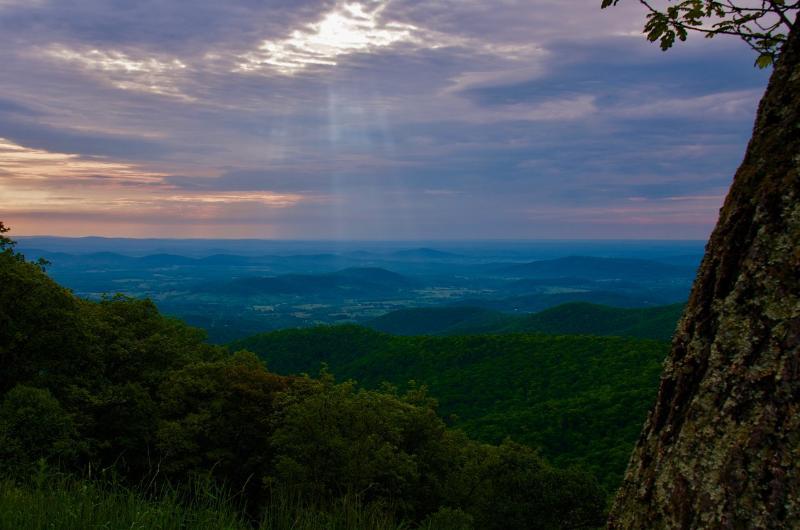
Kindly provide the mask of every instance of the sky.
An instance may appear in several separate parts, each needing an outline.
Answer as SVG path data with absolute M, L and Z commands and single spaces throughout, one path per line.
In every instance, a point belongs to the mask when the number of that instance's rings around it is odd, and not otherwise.
M 0 0 L 0 219 L 17 235 L 209 238 L 434 240 L 442 239 L 707 239 L 750 135 L 755 112 L 770 72 L 754 69 L 752 52 L 736 39 L 694 37 L 665 53 L 642 36 L 644 9 L 632 0 L 602 11 L 599 0 L 364 0 L 357 2 L 323 0 Z

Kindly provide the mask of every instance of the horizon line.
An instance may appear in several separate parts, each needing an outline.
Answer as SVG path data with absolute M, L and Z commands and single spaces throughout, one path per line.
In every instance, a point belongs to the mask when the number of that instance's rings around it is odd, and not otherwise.
M 699 239 L 673 238 L 550 238 L 545 237 L 537 238 L 456 238 L 414 239 L 380 239 L 374 238 L 366 239 L 310 238 L 247 238 L 225 237 L 215 238 L 193 237 L 141 237 L 119 236 L 97 236 L 93 235 L 75 236 L 45 235 L 47 234 L 20 235 L 14 234 L 10 239 L 30 239 L 41 238 L 73 240 L 98 239 L 107 240 L 156 241 L 233 241 L 286 242 L 312 242 L 326 243 L 349 242 L 381 243 L 428 242 L 542 242 L 563 241 L 586 242 L 686 242 L 707 242 L 708 238 Z

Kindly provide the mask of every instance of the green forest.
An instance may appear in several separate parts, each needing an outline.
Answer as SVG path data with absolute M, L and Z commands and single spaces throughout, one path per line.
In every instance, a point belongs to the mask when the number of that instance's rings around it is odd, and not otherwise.
M 533 314 L 517 315 L 475 307 L 439 307 L 404 309 L 391 312 L 365 323 L 368 327 L 389 333 L 403 335 L 441 335 L 517 333 L 578 334 L 622 336 L 667 340 L 671 338 L 683 308 L 683 303 L 644 308 L 622 308 L 584 302 L 569 302 Z
M 252 352 L 206 344 L 203 332 L 160 314 L 153 302 L 117 296 L 96 302 L 79 299 L 46 276 L 44 263 L 28 262 L 4 236 L 0 256 L 0 395 L 0 466 L 2 470 L 0 519 L 13 527 L 82 528 L 92 526 L 231 527 L 243 524 L 271 528 L 325 527 L 330 528 L 593 528 L 603 523 L 608 494 L 592 474 L 580 469 L 553 466 L 534 448 L 498 435 L 499 423 L 487 420 L 492 393 L 510 386 L 476 362 L 479 342 L 499 338 L 464 338 L 463 352 L 444 353 L 448 343 L 416 339 L 429 368 L 451 364 L 459 357 L 475 369 L 472 379 L 484 381 L 470 391 L 486 415 L 473 415 L 469 430 L 481 435 L 473 439 L 441 418 L 435 402 L 421 386 L 383 387 L 371 356 L 356 362 L 364 347 L 355 341 L 349 351 L 353 374 L 373 372 L 362 387 L 351 381 L 337 383 L 328 371 L 317 377 L 275 374 Z M 385 352 L 396 379 L 425 378 L 430 372 L 413 368 L 414 356 L 407 359 Z M 588 364 L 599 362 L 617 346 L 637 344 L 609 338 L 598 349 L 579 337 Z M 532 349 L 565 339 L 540 336 L 508 336 Z M 332 329 L 332 334 L 363 336 L 365 341 L 385 341 L 387 336 L 355 328 Z M 470 406 L 467 399 L 446 401 L 446 414 L 463 414 Z M 523 361 L 523 349 L 509 350 L 508 363 Z M 285 363 L 298 362 L 308 354 L 299 349 Z M 661 343 L 641 342 L 663 353 Z M 635 432 L 642 418 L 638 416 L 628 428 Z
M 435 337 L 409 337 L 389 335 L 362 327 L 350 325 L 278 331 L 255 336 L 232 344 L 234 349 L 245 349 L 258 353 L 272 370 L 281 374 L 317 373 L 322 366 L 340 378 L 354 379 L 367 388 L 380 388 L 385 381 L 406 390 L 424 387 L 437 400 L 440 412 L 449 423 L 481 441 L 497 444 L 507 437 L 539 449 L 552 462 L 564 467 L 577 465 L 593 474 L 610 493 L 616 489 L 649 406 L 654 399 L 662 361 L 668 349 L 667 342 L 634 338 L 581 335 L 512 334 Z

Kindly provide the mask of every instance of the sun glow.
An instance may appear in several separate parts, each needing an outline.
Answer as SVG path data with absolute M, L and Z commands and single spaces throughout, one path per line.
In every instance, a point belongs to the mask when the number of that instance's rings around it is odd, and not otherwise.
M 333 66 L 337 64 L 337 57 L 350 54 L 369 51 L 412 39 L 414 33 L 418 28 L 412 25 L 393 22 L 382 23 L 381 14 L 385 5 L 380 5 L 376 8 L 369 8 L 360 3 L 346 3 L 338 6 L 323 17 L 321 21 L 309 24 L 303 29 L 293 31 L 289 37 L 281 40 L 273 41 L 266 40 L 254 51 L 240 56 L 239 71 L 255 71 L 267 68 L 271 68 L 285 74 L 290 74 L 310 66 Z

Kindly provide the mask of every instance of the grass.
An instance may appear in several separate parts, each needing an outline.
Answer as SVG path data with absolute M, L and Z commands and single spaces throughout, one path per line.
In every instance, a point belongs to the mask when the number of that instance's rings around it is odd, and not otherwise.
M 187 503 L 180 502 L 177 493 L 167 490 L 153 499 L 146 499 L 136 491 L 116 486 L 101 486 L 89 481 L 78 481 L 67 479 L 53 479 L 38 485 L 20 485 L 8 480 L 0 481 L 0 530 L 43 529 L 71 530 L 106 529 L 158 529 L 162 530 L 195 529 L 245 530 L 253 527 L 224 500 L 214 501 L 209 498 Z
M 347 496 L 335 500 L 326 509 L 309 505 L 305 502 L 284 494 L 279 494 L 271 499 L 261 520 L 259 530 L 315 530 L 319 529 L 332 530 L 405 530 L 412 528 L 408 525 L 396 523 L 390 513 L 381 509 L 380 506 L 365 505 L 356 498 Z
M 286 494 L 276 494 L 269 501 L 260 520 L 255 524 L 247 520 L 230 498 L 220 494 L 214 488 L 200 492 L 196 486 L 191 496 L 182 496 L 174 489 L 166 487 L 149 499 L 136 490 L 116 485 L 106 485 L 98 482 L 60 477 L 55 477 L 29 484 L 22 484 L 9 480 L 0 480 L 0 530 L 88 530 L 92 529 L 223 530 L 407 530 L 410 526 L 396 523 L 388 513 L 375 506 L 364 505 L 356 499 L 347 497 L 335 501 L 324 509 L 311 506 Z

